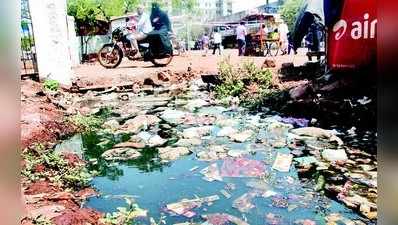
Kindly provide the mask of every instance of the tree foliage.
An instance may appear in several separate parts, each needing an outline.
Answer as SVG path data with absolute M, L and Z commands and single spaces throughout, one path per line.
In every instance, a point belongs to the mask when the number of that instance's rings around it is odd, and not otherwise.
M 97 19 L 105 19 L 109 21 L 112 16 L 120 16 L 124 14 L 129 11 L 132 11 L 140 2 L 140 0 L 68 0 L 67 8 L 68 12 L 68 15 L 74 16 L 78 20 L 84 21 L 90 23 L 91 23 Z
M 281 16 L 287 24 L 289 28 L 289 30 L 292 30 L 294 27 L 295 22 L 298 16 L 298 14 L 300 10 L 301 5 L 303 4 L 304 0 L 287 0 L 282 6 L 279 12 L 281 15 Z

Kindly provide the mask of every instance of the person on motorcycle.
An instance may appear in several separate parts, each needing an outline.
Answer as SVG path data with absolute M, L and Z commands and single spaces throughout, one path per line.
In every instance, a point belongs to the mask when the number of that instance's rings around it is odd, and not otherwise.
M 147 38 L 148 33 L 149 33 L 153 30 L 151 22 L 149 17 L 144 11 L 144 7 L 140 4 L 137 8 L 138 20 L 136 26 L 136 30 L 134 33 L 130 33 L 127 37 L 130 41 L 133 49 L 136 53 L 135 56 L 136 58 L 140 58 L 142 57 L 138 46 L 138 41 L 141 41 Z
M 171 24 L 169 17 L 166 12 L 160 9 L 159 3 L 153 3 L 150 17 L 151 23 L 154 29 L 147 35 L 147 39 L 150 44 L 151 52 L 153 54 L 162 56 L 171 55 L 172 53 L 172 47 L 169 35 L 172 31 Z

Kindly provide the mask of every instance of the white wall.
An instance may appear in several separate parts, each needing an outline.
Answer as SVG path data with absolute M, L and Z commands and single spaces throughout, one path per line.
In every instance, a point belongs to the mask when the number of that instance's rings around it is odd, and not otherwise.
M 69 50 L 69 54 L 71 59 L 71 66 L 75 66 L 79 65 L 81 60 L 80 53 L 80 42 L 79 44 L 80 39 L 78 38 L 76 34 L 75 21 L 74 17 L 70 16 L 67 16 L 68 39 L 69 47 L 68 45 Z
M 30 9 L 34 31 L 39 73 L 40 78 L 57 80 L 59 82 L 64 85 L 71 85 L 72 66 L 71 59 L 69 52 L 68 31 L 67 23 L 66 4 L 66 0 L 30 0 Z

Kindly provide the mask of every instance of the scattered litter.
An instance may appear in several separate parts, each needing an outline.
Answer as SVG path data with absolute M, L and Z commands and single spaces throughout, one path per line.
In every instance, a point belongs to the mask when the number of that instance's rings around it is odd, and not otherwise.
M 222 181 L 222 177 L 220 176 L 220 172 L 216 163 L 214 163 L 209 166 L 201 170 L 200 173 L 204 175 L 203 179 L 210 182 L 215 181 Z
M 233 207 L 238 209 L 240 212 L 245 213 L 249 212 L 250 210 L 251 209 L 255 207 L 255 205 L 251 202 L 254 197 L 256 197 L 256 194 L 254 193 L 245 193 L 245 194 L 236 199 L 233 203 Z
M 319 161 L 313 156 L 306 156 L 308 157 L 304 157 L 294 158 L 294 161 L 298 162 L 300 166 L 305 166 L 310 165 L 314 163 L 316 163 Z
M 220 193 L 225 197 L 228 199 L 231 198 L 231 194 L 226 191 L 227 190 L 222 189 L 221 191 L 220 189 Z
M 196 166 L 192 168 L 188 171 L 192 172 L 198 169 L 199 167 L 200 166 Z
M 264 163 L 260 161 L 243 158 L 236 158 L 232 159 L 228 158 L 226 160 L 225 159 L 221 168 L 221 176 L 224 177 L 258 177 L 264 175 L 265 175 L 265 167 Z
M 272 168 L 281 172 L 289 172 L 293 157 L 291 154 L 286 154 L 278 153 L 273 165 Z
M 215 213 L 217 214 L 212 214 L 204 215 L 203 217 L 207 220 L 206 223 L 202 223 L 202 225 L 208 224 L 211 225 L 226 225 L 231 224 L 228 222 L 230 222 L 236 225 L 248 225 L 250 224 L 237 217 L 224 213 Z
M 301 118 L 297 119 L 299 118 L 287 117 L 288 118 L 279 117 L 281 118 L 277 120 L 280 122 L 290 124 L 296 127 L 307 127 L 309 123 L 309 120 Z
M 372 102 L 372 99 L 370 99 L 366 96 L 365 96 L 361 99 L 359 99 L 356 101 L 362 105 L 366 105 Z
M 166 205 L 166 209 L 170 212 L 178 215 L 182 215 L 186 217 L 190 218 L 196 215 L 196 213 L 191 211 L 193 209 L 199 207 L 201 207 L 203 203 L 206 203 L 213 202 L 220 199 L 218 195 L 213 195 L 207 197 L 191 199 L 182 199 L 180 202 L 168 204 Z

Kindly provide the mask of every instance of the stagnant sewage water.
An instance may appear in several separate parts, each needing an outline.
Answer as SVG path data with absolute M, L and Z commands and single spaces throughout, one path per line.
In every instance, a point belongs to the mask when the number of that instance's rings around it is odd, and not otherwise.
M 189 147 L 191 154 L 182 156 L 175 160 L 165 161 L 160 158 L 158 152 L 158 147 L 147 147 L 140 150 L 141 156 L 135 159 L 124 161 L 107 161 L 100 156 L 106 151 L 110 149 L 116 144 L 128 141 L 132 135 L 127 133 L 102 130 L 95 133 L 80 134 L 60 144 L 57 149 L 73 149 L 84 157 L 89 162 L 89 169 L 98 171 L 98 175 L 93 179 L 92 184 L 99 192 L 101 196 L 89 198 L 85 206 L 94 208 L 102 212 L 116 212 L 117 208 L 126 206 L 125 197 L 133 198 L 142 209 L 148 210 L 148 217 L 135 220 L 135 224 L 149 224 L 149 218 L 153 217 L 157 222 L 161 216 L 165 217 L 166 224 L 174 224 L 192 221 L 199 224 L 206 224 L 201 216 L 216 213 L 226 213 L 237 217 L 251 225 L 275 224 L 326 224 L 325 218 L 334 213 L 340 214 L 342 219 L 335 224 L 372 224 L 356 212 L 316 191 L 313 179 L 299 179 L 297 171 L 293 164 L 288 172 L 282 172 L 272 169 L 277 153 L 288 153 L 293 151 L 286 146 L 281 148 L 271 147 L 266 144 L 276 140 L 278 135 L 287 135 L 286 131 L 275 135 L 263 131 L 263 127 L 267 126 L 266 114 L 253 115 L 242 109 L 232 112 L 225 108 L 218 106 L 202 106 L 194 110 L 189 110 L 183 105 L 191 99 L 207 99 L 206 93 L 201 92 L 190 96 L 168 101 L 167 107 L 149 106 L 151 114 L 159 116 L 167 109 L 176 109 L 188 113 L 195 118 L 199 118 L 205 115 L 217 118 L 213 124 L 210 131 L 202 136 L 198 145 Z M 140 136 L 159 134 L 161 137 L 168 138 L 168 142 L 162 146 L 173 146 L 181 136 L 184 130 L 191 127 L 206 127 L 202 123 L 189 125 L 182 123 L 170 126 L 163 119 L 158 125 L 142 130 Z M 224 176 L 225 162 L 233 162 L 237 159 L 244 159 L 242 166 L 246 163 L 261 162 L 264 170 L 261 176 L 250 174 L 242 174 L 235 176 Z M 219 196 L 213 201 L 204 203 L 195 208 L 188 210 L 189 214 L 181 215 L 167 211 L 167 204 L 179 202 L 183 199 L 192 199 L 206 197 L 215 195 Z M 236 142 L 227 137 L 216 136 L 227 122 L 233 127 L 241 131 L 252 130 L 254 135 L 242 143 Z M 221 146 L 227 150 L 224 156 L 212 161 L 205 161 L 199 160 L 198 153 L 202 151 L 211 151 L 215 146 Z M 210 165 L 214 168 L 217 163 L 217 170 L 220 180 L 211 181 L 205 180 L 206 176 L 201 171 Z M 164 134 L 165 127 L 171 130 Z M 130 103 L 138 102 L 131 98 Z M 260 139 L 267 141 L 263 142 L 255 141 Z M 240 197 L 240 204 L 236 202 Z M 317 222 L 312 223 L 305 219 Z

